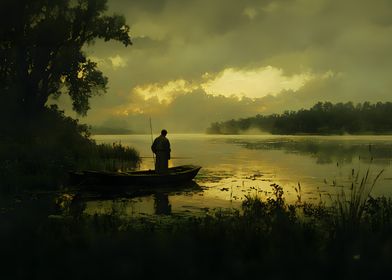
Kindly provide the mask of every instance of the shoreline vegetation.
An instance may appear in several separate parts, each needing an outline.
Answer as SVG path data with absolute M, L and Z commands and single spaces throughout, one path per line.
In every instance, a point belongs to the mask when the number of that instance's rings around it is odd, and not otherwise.
M 353 184 L 348 193 L 341 193 L 331 206 L 326 206 L 321 200 L 319 204 L 311 204 L 301 200 L 301 188 L 297 188 L 297 201 L 292 204 L 286 203 L 282 186 L 271 184 L 273 196 L 264 200 L 256 195 L 248 195 L 243 202 L 241 211 L 235 210 L 216 209 L 205 216 L 172 216 L 158 215 L 154 220 L 147 217 L 130 219 L 122 216 L 121 209 L 113 209 L 112 213 L 91 216 L 83 213 L 84 203 L 76 198 L 59 202 L 57 210 L 62 216 L 41 213 L 42 207 L 33 209 L 34 215 L 18 209 L 2 214 L 4 230 L 0 233 L 10 241 L 3 245 L 3 253 L 8 256 L 3 264 L 6 269 L 3 273 L 7 274 L 7 268 L 12 268 L 11 275 L 17 271 L 20 278 L 29 278 L 33 272 L 37 279 L 50 279 L 60 271 L 63 279 L 78 275 L 78 279 L 89 277 L 100 279 L 108 277 L 122 279 L 130 274 L 137 278 L 184 278 L 188 279 L 215 278 L 237 279 L 259 275 L 266 279 L 302 278 L 307 279 L 373 279 L 391 272 L 390 264 L 392 248 L 392 199 L 383 197 L 375 198 L 368 196 L 380 174 L 372 179 L 367 172 L 363 177 L 353 176 Z M 13 234 L 16 232 L 29 232 L 29 235 Z M 35 254 L 23 254 L 27 250 Z
M 302 109 L 298 111 L 287 111 L 282 114 L 258 115 L 251 117 L 212 123 L 206 131 L 207 134 L 245 134 L 249 131 L 260 131 L 260 132 L 280 135 L 284 134 L 289 135 L 343 135 L 347 134 L 358 135 L 367 135 L 371 134 L 384 135 L 392 135 L 392 102 L 380 102 L 373 104 L 369 102 L 359 103 L 355 105 L 351 102 L 343 103 L 319 102 L 309 109 Z
M 52 105 L 50 108 L 46 108 L 41 114 L 28 122 L 7 127 L 0 140 L 0 184 L 2 192 L 11 192 L 26 189 L 57 189 L 63 186 L 67 181 L 68 171 L 89 170 L 105 170 L 109 171 L 130 170 L 137 168 L 141 161 L 138 151 L 130 147 L 124 146 L 118 143 L 108 144 L 97 144 L 91 137 L 88 126 L 79 124 L 78 120 L 65 116 L 63 112 L 58 110 L 57 106 Z

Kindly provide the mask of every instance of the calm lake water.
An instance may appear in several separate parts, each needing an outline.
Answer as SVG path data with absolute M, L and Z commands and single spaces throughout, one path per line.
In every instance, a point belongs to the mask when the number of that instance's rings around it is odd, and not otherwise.
M 331 202 L 336 194 L 344 189 L 348 193 L 352 183 L 358 184 L 369 169 L 370 184 L 379 172 L 383 171 L 372 192 L 373 196 L 392 196 L 392 172 L 391 168 L 392 152 L 392 136 L 288 136 L 254 135 L 218 136 L 199 134 L 168 134 L 172 149 L 171 166 L 187 164 L 201 165 L 202 168 L 192 184 L 186 185 L 184 189 L 162 190 L 135 195 L 114 197 L 106 200 L 93 195 L 83 203 L 84 214 L 117 213 L 123 216 L 134 216 L 160 214 L 200 214 L 220 208 L 239 208 L 246 195 L 257 195 L 265 197 L 271 196 L 272 184 L 277 184 L 283 187 L 287 201 L 293 202 L 297 199 L 299 184 L 301 191 L 301 199 L 317 203 L 321 201 L 327 203 Z M 151 135 L 97 135 L 93 138 L 99 143 L 120 143 L 127 146 L 131 146 L 138 150 L 143 159 L 140 169 L 153 169 L 153 160 L 150 148 L 151 142 Z

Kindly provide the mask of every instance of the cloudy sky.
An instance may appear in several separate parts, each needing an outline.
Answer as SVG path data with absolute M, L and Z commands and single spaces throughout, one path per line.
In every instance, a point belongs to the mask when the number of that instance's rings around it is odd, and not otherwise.
M 319 101 L 343 102 L 382 101 L 390 100 L 392 84 L 392 0 L 108 0 L 109 13 L 119 13 L 125 16 L 130 27 L 134 45 L 127 48 L 116 42 L 99 42 L 87 48 L 87 52 L 109 79 L 109 89 L 105 95 L 94 97 L 87 117 L 81 118 L 82 122 L 97 125 L 127 128 L 139 132 L 148 132 L 150 116 L 157 131 L 164 127 L 171 132 L 202 132 L 211 122 L 309 107 Z M 69 106 L 65 98 L 60 101 L 65 109 Z

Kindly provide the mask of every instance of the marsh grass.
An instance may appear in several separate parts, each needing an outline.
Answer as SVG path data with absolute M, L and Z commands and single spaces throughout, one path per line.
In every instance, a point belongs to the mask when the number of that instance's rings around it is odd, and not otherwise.
M 88 126 L 79 124 L 78 121 L 65 116 L 64 113 L 54 107 L 48 109 L 30 123 L 25 123 L 17 125 L 8 124 L 9 128 L 0 130 L 0 192 L 15 191 L 22 189 L 50 188 L 54 189 L 58 188 L 66 182 L 68 171 L 73 170 L 91 169 L 98 170 L 129 170 L 137 167 L 141 160 L 139 154 L 135 149 L 115 143 L 111 144 L 98 144 L 90 138 Z
M 347 195 L 347 189 L 343 187 L 337 195 L 334 210 L 336 212 L 334 216 L 337 228 L 346 231 L 353 231 L 357 230 L 361 223 L 366 208 L 370 199 L 372 199 L 371 194 L 377 182 L 385 170 L 378 172 L 372 179 L 370 168 L 369 166 L 364 175 L 360 176 L 360 171 L 355 172 L 352 168 L 351 179 L 351 184 Z
M 135 149 L 117 144 L 97 144 L 91 141 L 86 143 L 74 150 L 69 150 L 61 145 L 49 152 L 44 152 L 49 148 L 45 147 L 34 146 L 29 149 L 22 149 L 13 148 L 16 152 L 9 156 L 3 157 L 0 161 L 0 191 L 16 191 L 26 189 L 49 188 L 54 189 L 66 184 L 68 171 L 75 170 L 104 170 L 108 171 L 129 170 L 135 169 L 139 164 L 141 160 L 138 153 Z
M 337 215 L 341 215 L 336 205 L 325 206 L 321 204 L 314 205 L 304 202 L 286 203 L 282 186 L 271 184 L 273 196 L 266 199 L 256 195 L 247 196 L 242 205 L 242 211 L 218 209 L 210 212 L 205 216 L 174 216 L 168 219 L 148 217 L 126 218 L 120 208 L 103 215 L 85 215 L 83 201 L 69 195 L 58 203 L 70 210 L 53 208 L 49 203 L 32 203 L 1 215 L 0 235 L 3 246 L 2 251 L 7 257 L 3 264 L 3 275 L 14 275 L 17 270 L 25 279 L 32 275 L 39 279 L 68 278 L 78 279 L 93 278 L 127 279 L 131 277 L 138 279 L 156 278 L 201 279 L 241 279 L 259 276 L 265 279 L 292 279 L 357 279 L 381 277 L 383 273 L 390 273 L 390 260 L 392 256 L 392 200 L 385 198 L 370 198 L 361 202 L 365 204 L 355 235 L 351 229 L 336 223 Z M 345 219 L 358 216 L 344 215 Z M 53 215 L 48 215 L 48 209 Z
M 130 147 L 124 146 L 118 143 L 108 144 L 94 144 L 89 147 L 89 151 L 85 157 L 79 158 L 74 166 L 74 170 L 84 170 L 89 169 L 107 171 L 116 171 L 120 170 L 125 171 L 134 170 L 140 163 L 141 159 L 138 152 L 134 148 Z

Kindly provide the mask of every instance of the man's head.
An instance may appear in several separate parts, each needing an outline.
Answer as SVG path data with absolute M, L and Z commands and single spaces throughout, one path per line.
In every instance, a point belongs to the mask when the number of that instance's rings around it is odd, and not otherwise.
M 168 130 L 164 129 L 161 131 L 161 135 L 166 136 L 167 135 L 167 131 Z

